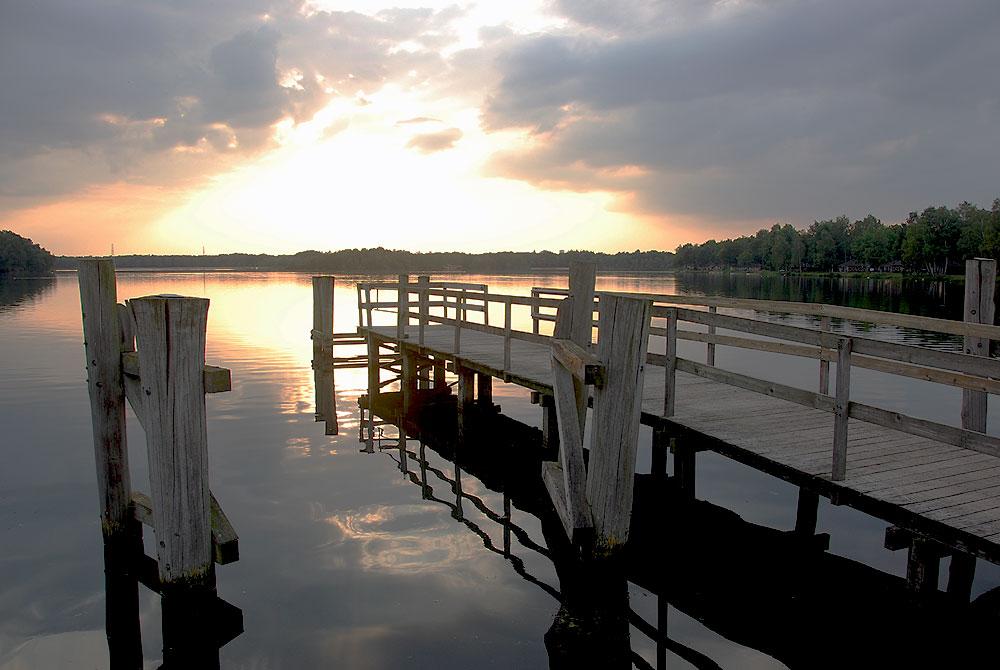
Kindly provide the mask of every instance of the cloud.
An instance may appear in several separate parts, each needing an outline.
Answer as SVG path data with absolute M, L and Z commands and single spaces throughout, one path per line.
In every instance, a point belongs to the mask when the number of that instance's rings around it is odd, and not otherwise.
M 421 86 L 447 68 L 436 50 L 456 39 L 449 26 L 464 11 L 453 6 L 440 11 L 395 9 L 372 16 L 353 12 L 318 11 L 298 0 L 222 0 L 204 3 L 187 0 L 165 4 L 150 0 L 114 1 L 39 0 L 35 2 L 5 3 L 0 15 L 0 212 L 31 205 L 91 186 L 120 182 L 165 184 L 200 178 L 274 145 L 275 125 L 288 118 L 297 123 L 309 119 L 333 97 L 359 98 L 395 81 L 404 88 Z
M 735 221 L 781 218 L 804 223 L 814 217 L 871 210 L 893 218 L 926 204 L 976 200 L 988 203 L 996 194 L 1000 162 L 1000 137 L 994 121 L 1000 117 L 1000 5 L 992 0 L 964 0 L 943 4 L 932 0 L 757 2 L 566 2 L 553 3 L 577 28 L 509 41 L 495 58 L 498 79 L 486 98 L 482 118 L 486 130 L 526 129 L 534 137 L 527 147 L 495 155 L 488 172 L 551 187 L 620 191 L 637 211 Z
M 460 140 L 463 135 L 461 130 L 453 127 L 440 131 L 415 135 L 407 142 L 406 147 L 415 149 L 423 153 L 428 154 L 451 149 Z

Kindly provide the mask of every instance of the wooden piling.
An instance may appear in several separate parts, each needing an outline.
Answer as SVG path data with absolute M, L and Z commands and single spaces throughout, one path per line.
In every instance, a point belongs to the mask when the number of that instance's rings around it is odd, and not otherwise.
M 925 593 L 937 590 L 939 575 L 941 546 L 932 540 L 921 536 L 914 536 L 908 554 L 906 581 L 909 587 L 916 592 Z
M 663 416 L 668 418 L 674 416 L 676 401 L 676 364 L 677 356 L 676 352 L 677 334 L 677 314 L 676 309 L 669 309 L 666 319 L 666 342 L 664 384 L 664 405 Z
M 126 531 L 130 517 L 129 502 L 131 493 L 125 423 L 125 397 L 121 359 L 122 339 L 117 304 L 115 269 L 112 261 L 107 259 L 85 259 L 80 262 L 78 277 L 81 299 L 88 388 L 90 400 L 93 438 L 99 495 L 102 530 L 106 537 Z
M 586 348 L 590 346 L 592 341 L 594 301 L 596 280 L 596 263 L 580 261 L 571 261 L 569 269 L 569 297 L 573 299 L 572 306 L 572 330 L 568 338 L 577 344 Z
M 428 323 L 429 309 L 429 276 L 421 274 L 418 278 L 418 306 L 420 318 L 419 319 L 419 344 L 423 347 L 425 340 L 425 330 Z
M 947 593 L 954 599 L 960 603 L 965 604 L 970 602 L 975 573 L 976 560 L 974 556 L 959 551 L 952 554 L 949 566 L 949 576 L 947 584 Z
M 466 433 L 468 413 L 473 410 L 474 394 L 474 372 L 466 367 L 459 365 L 456 361 L 455 366 L 455 372 L 458 378 L 457 389 L 457 422 L 458 444 L 463 443 L 467 437 Z
M 326 422 L 326 433 L 335 435 L 338 431 L 334 393 L 335 383 L 332 363 L 334 323 L 334 294 L 335 280 L 333 276 L 313 276 L 312 280 L 313 296 L 313 327 L 311 335 L 313 343 L 313 359 L 312 363 L 314 371 L 316 420 Z
M 829 395 L 830 375 L 829 373 L 830 369 L 829 361 L 822 355 L 822 349 L 820 353 L 819 374 L 819 383 L 818 392 L 825 395 Z M 829 332 L 831 329 L 831 322 L 830 317 L 822 317 L 820 323 L 820 329 L 824 332 Z
M 716 357 L 716 344 L 713 342 L 708 342 L 706 350 L 706 364 L 710 366 L 714 366 Z M 716 333 L 716 326 L 712 325 L 708 325 L 708 335 L 713 337 Z M 710 314 L 716 314 L 718 310 L 717 306 L 711 305 L 708 310 Z
M 795 534 L 810 537 L 815 535 L 817 526 L 819 497 L 816 492 L 800 487 L 799 489 L 795 525 L 794 530 Z
M 476 373 L 476 383 L 478 395 L 478 401 L 481 407 L 491 411 L 493 404 L 492 381 L 492 376 L 488 373 Z
M 587 497 L 591 506 L 598 549 L 609 553 L 627 542 L 630 522 L 644 371 L 650 325 L 651 303 L 646 300 L 603 294 L 600 301 L 598 356 L 606 369 L 606 382 L 603 388 L 595 388 L 593 419 L 591 434 L 589 468 L 587 479 Z
M 981 259 L 977 258 L 966 261 L 964 321 L 968 322 L 993 325 L 995 316 L 994 295 L 997 271 L 996 261 L 992 259 Z M 985 433 L 987 424 L 987 393 L 963 388 L 962 413 L 962 426 L 966 429 Z M 978 356 L 989 356 L 990 341 L 985 338 L 966 336 L 964 340 L 964 350 L 966 354 Z
M 402 394 L 402 407 L 404 415 L 409 415 L 414 405 L 417 389 L 417 356 L 412 349 L 405 347 L 401 343 L 399 348 L 401 361 L 401 377 L 400 382 Z
M 209 300 L 170 296 L 151 296 L 128 301 L 136 318 L 136 335 L 145 408 L 146 432 L 159 572 L 164 587 L 211 587 L 213 582 L 206 416 L 204 394 L 204 376 L 206 331 Z

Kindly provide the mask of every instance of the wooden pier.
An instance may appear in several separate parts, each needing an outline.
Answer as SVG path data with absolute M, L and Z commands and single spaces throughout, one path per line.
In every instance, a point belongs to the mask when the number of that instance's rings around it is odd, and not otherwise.
M 697 451 L 709 449 L 800 486 L 798 530 L 814 533 L 819 496 L 860 510 L 892 523 L 886 546 L 909 549 L 913 588 L 936 588 L 936 572 L 930 569 L 943 556 L 953 556 L 948 590 L 961 595 L 970 589 L 976 557 L 1000 564 L 1000 438 L 986 434 L 986 394 L 1000 392 L 1000 360 L 989 357 L 989 341 L 1000 339 L 1000 328 L 993 325 L 994 261 L 976 260 L 968 262 L 966 320 L 962 322 L 830 305 L 687 296 L 594 292 L 593 267 L 571 267 L 569 289 L 535 288 L 529 296 L 495 294 L 483 285 L 431 281 L 427 278 L 358 284 L 359 333 L 368 343 L 370 400 L 398 380 L 405 412 L 428 394 L 457 392 L 460 434 L 463 410 L 476 401 L 491 403 L 493 378 L 533 390 L 542 408 L 546 442 L 560 445 L 559 461 L 542 467 L 548 489 L 569 535 L 592 533 L 605 549 L 627 542 L 637 435 L 632 419 L 654 427 L 653 468 L 664 468 L 666 450 L 672 446 L 677 474 L 692 493 Z M 851 369 L 861 368 L 964 389 L 961 429 L 851 399 Z M 741 374 L 715 366 L 717 347 L 731 347 L 817 360 L 818 382 L 815 391 Z M 965 338 L 964 353 L 877 340 L 862 334 L 832 332 L 831 318 L 850 324 L 874 324 L 916 329 Z M 814 316 L 815 327 L 792 326 L 756 317 L 759 312 Z M 700 362 L 677 356 L 678 340 L 705 343 L 706 357 Z M 526 310 L 532 322 L 531 333 L 514 328 L 513 310 Z M 587 404 L 592 404 L 589 451 L 582 450 Z M 392 312 L 391 325 L 377 325 L 372 313 Z M 544 334 L 547 321 L 556 323 L 553 336 Z M 628 351 L 643 353 L 630 364 Z

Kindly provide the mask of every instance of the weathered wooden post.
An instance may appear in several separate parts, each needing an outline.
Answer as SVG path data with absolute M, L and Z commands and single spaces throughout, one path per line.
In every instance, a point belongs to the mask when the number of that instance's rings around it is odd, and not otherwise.
M 832 481 L 842 481 L 846 476 L 850 394 L 850 380 L 852 341 L 850 338 L 841 338 L 838 343 L 838 355 L 836 376 L 835 416 L 832 467 Z
M 820 346 L 819 381 L 819 393 L 829 395 L 829 388 L 830 378 L 829 371 L 830 369 L 829 362 L 826 358 L 824 349 Z M 820 328 L 823 332 L 830 332 L 831 328 L 830 317 L 822 317 Z
M 214 588 L 213 554 L 211 533 L 204 373 L 208 299 L 173 296 L 151 296 L 128 301 L 135 316 L 144 419 L 147 441 L 154 523 L 160 579 L 165 589 L 179 587 Z
M 102 527 L 105 539 L 126 533 L 131 519 L 129 504 L 131 492 L 125 423 L 125 397 L 121 359 L 122 341 L 118 315 L 115 270 L 110 259 L 85 259 L 80 262 L 79 279 L 88 383 Z
M 706 350 L 706 364 L 710 366 L 715 366 L 716 352 L 716 344 L 713 342 L 708 342 Z M 716 335 L 716 325 L 709 325 L 707 330 L 710 338 Z M 717 306 L 709 306 L 708 312 L 713 315 L 719 312 Z
M 569 297 L 573 299 L 572 306 L 572 329 L 568 339 L 585 348 L 589 347 L 592 342 L 594 301 L 596 280 L 596 262 L 571 261 L 569 269 Z
M 997 270 L 996 261 L 992 259 L 981 259 L 977 258 L 966 261 L 964 322 L 993 325 L 995 314 L 994 296 Z M 964 389 L 962 405 L 962 426 L 966 429 L 985 433 L 987 424 L 987 396 L 986 392 Z M 965 336 L 964 341 L 964 350 L 966 354 L 980 356 L 989 356 L 990 341 L 985 338 Z
M 423 346 L 425 342 L 425 329 L 428 324 L 429 308 L 429 281 L 430 279 L 428 275 L 420 275 L 417 282 L 418 286 L 419 332 L 419 344 Z
M 334 393 L 335 385 L 333 364 L 334 296 L 335 278 L 331 276 L 313 276 L 312 280 L 313 296 L 313 325 L 311 336 L 313 343 L 313 362 L 316 397 L 315 405 L 316 409 L 315 417 L 316 421 L 325 421 L 327 435 L 335 435 L 339 432 Z
M 676 403 L 676 362 L 677 324 L 677 308 L 668 308 L 666 320 L 664 387 L 664 403 L 663 416 L 668 418 L 674 416 Z
M 467 423 L 469 412 L 473 411 L 474 399 L 474 371 L 462 365 L 456 360 L 454 366 L 455 373 L 458 379 L 457 386 L 457 441 L 459 446 L 465 442 L 467 435 Z
M 396 338 L 401 341 L 406 335 L 406 328 L 409 323 L 409 282 L 407 274 L 400 274 L 398 277 L 397 300 L 397 331 Z
M 605 367 L 605 384 L 595 389 L 587 484 L 587 498 L 592 509 L 597 548 L 605 553 L 614 552 L 627 542 L 630 523 L 644 372 L 650 325 L 651 303 L 646 300 L 602 294 L 600 302 L 598 357 Z
M 482 409 L 487 411 L 491 411 L 493 406 L 492 383 L 493 376 L 488 373 L 477 373 L 476 377 L 477 395 L 477 400 Z

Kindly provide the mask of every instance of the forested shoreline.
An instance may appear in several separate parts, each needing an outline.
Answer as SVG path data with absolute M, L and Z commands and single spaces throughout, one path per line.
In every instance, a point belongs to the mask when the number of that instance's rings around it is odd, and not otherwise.
M 675 252 L 654 250 L 607 253 L 574 250 L 566 251 L 465 253 L 461 252 L 414 252 L 381 248 L 351 249 L 324 252 L 312 250 L 283 255 L 234 253 L 215 255 L 123 255 L 114 257 L 118 269 L 214 269 L 327 272 L 349 274 L 383 274 L 448 271 L 482 273 L 527 273 L 553 271 L 566 268 L 572 260 L 594 261 L 600 270 L 625 272 L 681 270 L 710 271 L 773 271 L 787 273 L 818 272 L 822 273 L 881 272 L 939 276 L 963 272 L 964 259 L 975 257 L 1000 258 L 1000 199 L 995 199 L 990 210 L 965 202 L 953 208 L 942 205 L 911 213 L 903 223 L 886 224 L 872 215 L 853 221 L 845 216 L 815 222 L 804 229 L 777 223 L 754 234 L 717 241 L 680 245 Z M 66 256 L 54 258 L 54 269 L 74 269 L 80 257 Z
M 995 199 L 989 211 L 966 202 L 954 207 L 932 207 L 910 214 L 905 222 L 887 225 L 871 215 L 853 222 L 846 216 L 815 222 L 806 229 L 797 229 L 790 225 L 776 224 L 753 235 L 719 241 L 710 240 L 701 244 L 684 244 L 677 248 L 674 267 L 697 270 L 716 269 L 772 270 L 786 272 L 814 271 L 819 272 L 907 272 L 937 276 L 962 271 L 964 260 L 973 257 L 1000 258 L 1000 199 Z
M 0 276 L 37 276 L 49 274 L 53 268 L 54 258 L 48 251 L 32 241 L 8 230 L 0 230 Z

